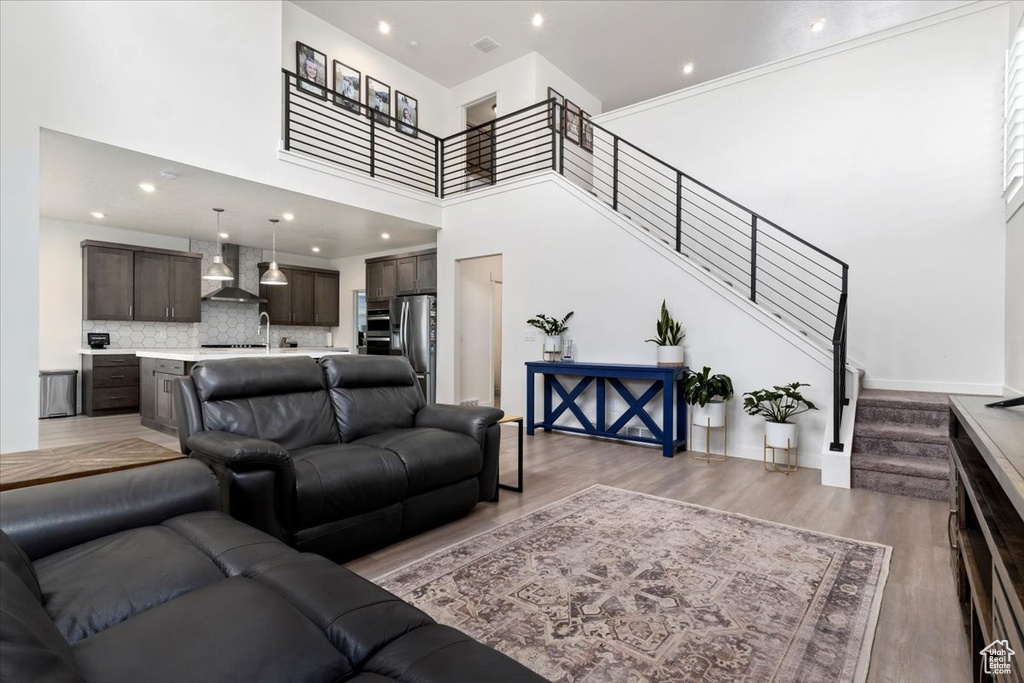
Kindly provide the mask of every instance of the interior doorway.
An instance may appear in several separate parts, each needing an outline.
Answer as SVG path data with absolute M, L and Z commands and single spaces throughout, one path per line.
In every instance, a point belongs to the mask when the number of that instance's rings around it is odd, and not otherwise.
M 456 260 L 456 284 L 457 297 L 456 402 L 485 406 L 500 407 L 501 384 L 502 328 L 502 255 Z
M 495 179 L 494 150 L 495 141 L 494 126 L 489 124 L 497 117 L 497 94 L 494 93 L 464 106 L 465 126 L 467 130 L 466 157 L 466 166 L 467 190 L 477 187 L 492 185 Z

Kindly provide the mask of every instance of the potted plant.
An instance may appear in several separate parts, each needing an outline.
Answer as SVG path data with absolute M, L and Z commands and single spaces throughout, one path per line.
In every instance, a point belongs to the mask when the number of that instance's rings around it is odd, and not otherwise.
M 791 448 L 797 445 L 797 425 L 789 420 L 797 415 L 810 410 L 816 410 L 816 406 L 800 394 L 800 387 L 810 386 L 807 384 L 795 382 L 787 385 L 775 386 L 771 389 L 761 389 L 744 394 L 744 411 L 753 416 L 762 415 L 766 420 L 766 446 L 773 448 Z
M 555 361 L 560 360 L 562 348 L 562 335 L 568 328 L 566 322 L 574 315 L 574 311 L 570 311 L 561 320 L 542 314 L 528 320 L 526 324 L 536 327 L 545 334 L 544 349 L 544 361 Z
M 681 324 L 673 319 L 669 313 L 665 300 L 663 300 L 660 317 L 656 324 L 657 337 L 644 340 L 658 345 L 657 362 L 658 366 L 684 366 L 684 349 L 682 345 L 682 339 L 686 336 L 681 331 Z
M 705 366 L 700 373 L 688 372 L 683 387 L 683 397 L 693 410 L 693 423 L 709 427 L 722 427 L 725 423 L 725 412 L 726 402 L 730 400 L 734 394 L 731 378 L 723 374 L 710 375 L 710 368 Z

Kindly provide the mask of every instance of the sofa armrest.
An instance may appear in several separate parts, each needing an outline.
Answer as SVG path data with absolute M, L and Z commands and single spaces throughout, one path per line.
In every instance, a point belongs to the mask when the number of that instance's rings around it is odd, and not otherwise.
M 189 436 L 186 443 L 191 455 L 205 461 L 230 468 L 239 467 L 251 468 L 291 469 L 292 465 L 288 451 L 274 442 L 221 431 L 200 431 Z
M 429 404 L 420 409 L 415 416 L 415 426 L 437 428 L 469 435 L 477 441 L 483 447 L 486 438 L 488 427 L 493 425 L 504 416 L 504 412 L 498 409 L 487 407 L 435 404 Z
M 180 460 L 71 480 L 5 491 L 0 496 L 0 527 L 34 560 L 88 541 L 128 529 L 158 524 L 170 518 L 191 512 L 220 509 L 220 496 L 214 474 L 199 462 Z

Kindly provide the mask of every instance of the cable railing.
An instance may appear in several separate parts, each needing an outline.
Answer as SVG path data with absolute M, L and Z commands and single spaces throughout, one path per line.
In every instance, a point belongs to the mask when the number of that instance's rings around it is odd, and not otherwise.
M 574 112 L 569 112 L 552 98 L 440 138 L 283 70 L 284 76 L 284 148 L 444 199 L 539 172 L 556 171 L 631 221 L 637 227 L 777 317 L 791 323 L 801 334 L 833 348 L 833 416 L 831 450 L 841 451 L 840 427 L 846 396 L 848 264 L 657 157 Z

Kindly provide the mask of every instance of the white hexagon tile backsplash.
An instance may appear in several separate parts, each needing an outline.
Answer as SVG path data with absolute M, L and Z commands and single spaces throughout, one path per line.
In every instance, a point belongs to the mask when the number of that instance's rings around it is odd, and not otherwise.
M 86 336 L 89 332 L 106 332 L 110 334 L 110 348 L 175 348 L 194 347 L 204 344 L 255 344 L 263 341 L 263 336 L 258 334 L 259 308 L 257 304 L 207 301 L 202 303 L 202 323 L 141 322 L 137 321 L 83 321 L 82 338 L 83 347 L 87 345 Z M 303 347 L 322 347 L 328 344 L 329 332 L 328 328 L 272 326 L 271 344 L 277 347 L 283 336 Z M 239 247 L 239 268 L 241 272 L 236 279 L 237 285 L 249 292 L 258 293 L 258 264 L 262 257 L 262 249 Z M 203 254 L 203 272 L 210 265 L 217 252 L 217 245 L 213 242 L 191 241 L 191 251 Z M 201 290 L 204 296 L 220 288 L 221 282 L 203 280 Z

